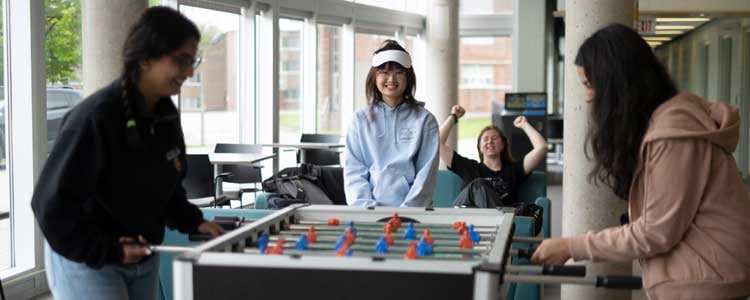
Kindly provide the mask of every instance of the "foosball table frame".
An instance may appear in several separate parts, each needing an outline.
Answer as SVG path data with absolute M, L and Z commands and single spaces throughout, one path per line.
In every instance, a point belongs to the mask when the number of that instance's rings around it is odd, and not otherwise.
M 483 299 L 499 299 L 502 269 L 495 272 L 480 271 L 480 266 L 493 265 L 503 267 L 508 262 L 509 247 L 512 241 L 514 213 L 508 211 L 479 209 L 364 207 L 293 205 L 257 220 L 244 224 L 222 236 L 190 249 L 177 256 L 173 264 L 174 292 L 175 299 L 191 300 L 196 299 L 298 299 L 304 297 L 315 299 Z M 416 220 L 423 224 L 436 224 L 447 225 L 462 221 L 484 227 L 495 227 L 490 239 L 491 245 L 481 258 L 448 260 L 421 258 L 410 260 L 377 255 L 342 257 L 300 253 L 277 255 L 246 253 L 263 233 L 273 234 L 301 220 L 323 222 L 332 217 L 340 219 L 344 222 L 371 223 L 389 217 L 395 213 Z

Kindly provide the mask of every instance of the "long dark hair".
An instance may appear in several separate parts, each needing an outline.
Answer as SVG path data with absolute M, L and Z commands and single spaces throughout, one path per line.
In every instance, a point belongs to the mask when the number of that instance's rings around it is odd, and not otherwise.
M 171 8 L 163 6 L 156 6 L 145 10 L 138 20 L 132 26 L 127 36 L 122 50 L 123 64 L 120 79 L 123 86 L 123 98 L 127 101 L 127 94 L 135 91 L 136 85 L 140 77 L 140 63 L 149 59 L 159 58 L 181 48 L 189 39 L 200 40 L 200 32 L 194 23 L 177 11 Z
M 595 163 L 588 176 L 589 182 L 602 183 L 610 187 L 616 195 L 624 199 L 628 199 L 630 186 L 638 160 L 639 148 L 649 124 L 650 117 L 657 107 L 675 95 L 677 91 L 673 82 L 646 42 L 632 29 L 622 24 L 612 24 L 596 32 L 581 45 L 574 63 L 583 68 L 588 81 L 593 89 L 593 97 L 590 113 L 590 123 L 586 139 L 585 156 L 590 159 L 592 155 Z
M 375 67 L 371 67 L 367 75 L 365 89 L 366 97 L 369 107 L 369 114 L 371 118 L 373 114 L 374 105 L 383 101 L 382 95 L 378 89 L 376 83 L 376 78 L 378 70 L 388 70 L 394 68 L 404 70 L 406 73 L 406 78 L 407 84 L 404 93 L 404 98 L 403 103 L 407 105 L 412 109 L 418 109 L 418 104 L 414 98 L 414 94 L 416 90 L 416 77 L 413 66 L 407 69 L 395 62 L 387 62 Z M 376 54 L 388 50 L 397 50 L 407 52 L 397 41 L 391 40 L 386 40 L 379 49 L 373 53 Z
M 507 166 L 514 161 L 514 160 L 510 151 L 510 146 L 507 138 L 503 131 L 498 127 L 494 125 L 488 125 L 481 130 L 477 138 L 477 149 L 479 154 L 480 162 L 483 162 L 484 156 L 481 150 L 481 140 L 484 133 L 490 130 L 496 131 L 501 138 L 503 145 L 503 149 L 500 154 L 501 160 L 504 167 Z

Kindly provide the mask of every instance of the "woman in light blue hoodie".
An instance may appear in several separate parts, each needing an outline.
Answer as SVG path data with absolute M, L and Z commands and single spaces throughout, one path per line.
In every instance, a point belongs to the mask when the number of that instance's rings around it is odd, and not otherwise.
M 439 144 L 438 124 L 434 116 L 424 108 L 424 103 L 414 99 L 414 92 L 416 88 L 416 79 L 409 54 L 396 41 L 388 40 L 375 53 L 366 81 L 366 94 L 369 106 L 355 113 L 348 130 L 344 164 L 344 178 L 346 198 L 349 205 L 362 206 L 431 206 L 438 164 Z

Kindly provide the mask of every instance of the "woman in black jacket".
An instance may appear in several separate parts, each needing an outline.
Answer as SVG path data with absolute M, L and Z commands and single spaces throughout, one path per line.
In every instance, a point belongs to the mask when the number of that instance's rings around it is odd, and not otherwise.
M 49 285 L 55 299 L 156 299 L 158 282 L 158 255 L 150 253 L 146 245 L 162 243 L 165 225 L 185 233 L 199 232 L 216 236 L 223 232 L 220 226 L 204 220 L 200 210 L 188 202 L 182 184 L 185 171 L 185 145 L 178 112 L 169 96 L 179 93 L 182 83 L 192 75 L 199 61 L 196 56 L 200 33 L 192 22 L 175 10 L 165 7 L 154 7 L 145 11 L 130 30 L 123 48 L 123 70 L 120 78 L 87 98 L 65 116 L 58 139 L 46 163 L 35 188 L 32 205 L 37 221 L 48 242 L 45 257 Z

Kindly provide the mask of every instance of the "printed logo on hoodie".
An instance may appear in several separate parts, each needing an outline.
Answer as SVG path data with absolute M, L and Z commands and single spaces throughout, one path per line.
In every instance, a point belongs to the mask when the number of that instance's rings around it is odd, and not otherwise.
M 417 131 L 413 128 L 400 128 L 398 134 L 398 142 L 401 143 L 411 143 L 416 137 Z

